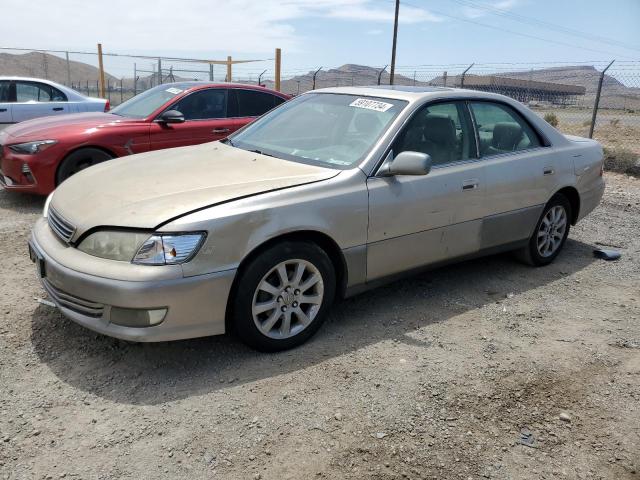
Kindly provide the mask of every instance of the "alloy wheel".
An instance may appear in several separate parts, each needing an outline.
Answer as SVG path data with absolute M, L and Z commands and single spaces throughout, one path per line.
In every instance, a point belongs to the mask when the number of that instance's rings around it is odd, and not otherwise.
M 556 252 L 561 245 L 567 228 L 567 214 L 565 208 L 561 205 L 555 205 L 547 211 L 540 224 L 537 234 L 537 245 L 538 253 L 543 257 L 550 257 Z
M 252 307 L 253 321 L 261 333 L 268 337 L 276 339 L 284 339 L 292 337 L 300 333 L 310 325 L 316 317 L 321 308 L 324 296 L 324 285 L 322 276 L 318 268 L 308 261 L 300 259 L 294 259 L 281 262 L 272 268 L 260 281 L 253 296 Z

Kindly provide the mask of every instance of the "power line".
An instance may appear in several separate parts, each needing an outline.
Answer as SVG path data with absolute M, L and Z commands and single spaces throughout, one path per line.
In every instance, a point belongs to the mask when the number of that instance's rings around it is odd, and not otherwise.
M 610 52 L 577 45 L 565 42 L 546 38 L 530 34 L 515 31 L 489 24 L 484 23 L 469 19 L 452 15 L 437 11 L 431 10 L 433 12 L 439 15 L 461 21 L 508 33 L 549 43 L 585 50 L 587 50 L 598 53 L 602 53 L 614 57 L 612 56 L 622 57 L 635 60 L 636 58 L 627 56 L 627 55 L 614 54 Z M 421 8 L 414 5 L 410 5 L 419 8 Z
M 636 46 L 600 35 L 593 34 L 555 24 L 554 23 L 503 10 L 498 8 L 476 3 L 469 0 L 452 0 L 461 5 L 486 11 L 491 14 L 507 18 L 529 25 L 537 25 L 549 29 L 558 31 L 570 35 L 583 38 L 592 41 L 597 41 L 632 50 L 640 51 L 640 47 Z
M 605 54 L 612 57 L 620 57 L 634 60 L 638 59 L 627 55 L 618 54 L 614 54 L 610 52 L 586 47 L 573 44 L 556 40 L 553 40 L 538 36 L 515 31 L 465 18 L 449 14 L 429 8 L 429 11 L 438 15 L 460 21 L 484 27 L 493 29 L 507 33 L 537 40 L 545 42 L 583 50 L 588 50 L 593 52 Z M 403 4 L 409 6 L 420 9 L 424 7 L 403 1 Z M 387 3 L 394 1 L 392 0 L 378 0 Z

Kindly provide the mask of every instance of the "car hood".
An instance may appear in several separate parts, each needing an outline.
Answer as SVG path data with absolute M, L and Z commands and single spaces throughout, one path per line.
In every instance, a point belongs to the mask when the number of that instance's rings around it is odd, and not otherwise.
M 136 120 L 112 114 L 106 113 L 93 113 L 82 113 L 43 117 L 25 121 L 9 126 L 3 130 L 4 137 L 9 141 L 13 142 L 22 140 L 27 141 L 53 139 L 57 139 L 58 134 L 63 133 L 68 134 L 72 128 L 80 132 L 90 129 L 97 128 L 124 123 L 129 123 Z
M 249 152 L 217 142 L 152 152 L 117 159 L 94 166 L 75 175 L 67 180 L 54 192 L 50 205 L 62 217 L 76 227 L 74 239 L 78 238 L 86 231 L 96 227 L 113 226 L 152 229 L 169 220 L 202 208 L 261 193 L 328 179 L 338 175 L 338 170 L 303 164 Z

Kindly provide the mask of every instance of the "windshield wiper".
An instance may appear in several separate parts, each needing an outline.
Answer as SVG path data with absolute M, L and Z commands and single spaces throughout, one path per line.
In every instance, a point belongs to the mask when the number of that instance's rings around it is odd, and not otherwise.
M 275 157 L 276 156 L 262 151 L 258 149 L 253 149 L 251 150 L 246 150 L 249 152 L 256 153 L 258 154 L 267 156 L 271 157 Z

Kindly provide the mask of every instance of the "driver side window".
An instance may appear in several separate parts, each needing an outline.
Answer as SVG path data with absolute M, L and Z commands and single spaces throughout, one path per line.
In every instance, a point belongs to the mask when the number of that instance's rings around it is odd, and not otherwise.
M 393 148 L 394 156 L 404 151 L 414 151 L 429 154 L 434 166 L 476 158 L 474 131 L 472 127 L 468 112 L 463 102 L 448 102 L 428 105 L 419 110 L 410 120 L 394 143 Z
M 222 118 L 226 118 L 226 89 L 206 89 L 204 90 L 199 90 L 186 96 L 173 105 L 170 109 L 180 111 L 184 116 L 185 120 L 201 120 Z

